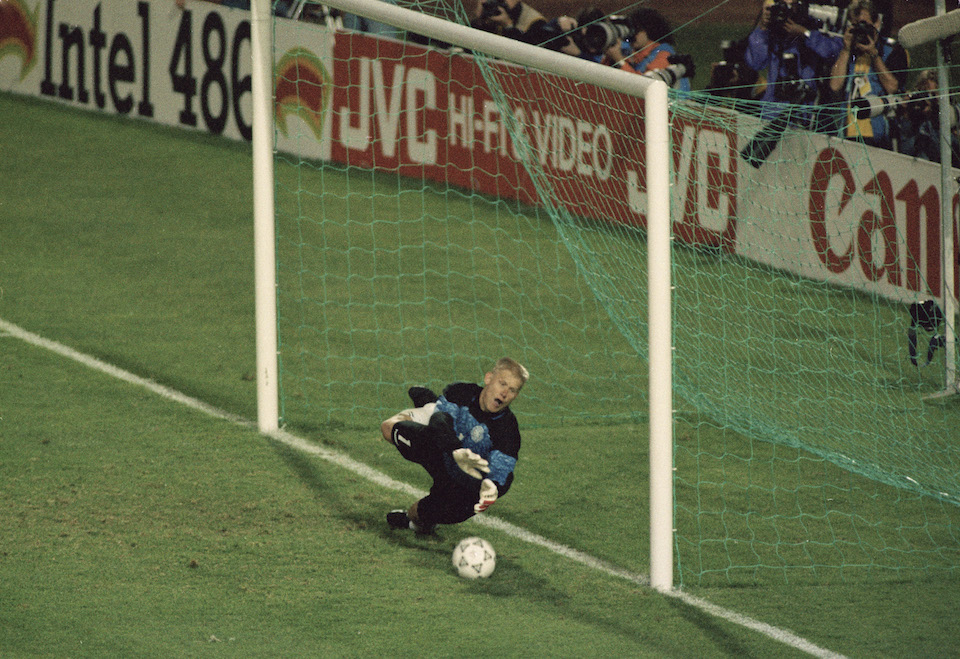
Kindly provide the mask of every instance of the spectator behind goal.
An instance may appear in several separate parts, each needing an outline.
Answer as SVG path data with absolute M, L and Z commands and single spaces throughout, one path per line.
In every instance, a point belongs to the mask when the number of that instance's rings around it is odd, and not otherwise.
M 842 40 L 819 29 L 811 22 L 805 22 L 794 10 L 795 0 L 763 0 L 756 26 L 748 37 L 744 60 L 748 67 L 758 74 L 765 73 L 767 84 L 759 99 L 765 103 L 761 113 L 764 118 L 771 119 L 781 115 L 789 105 L 817 105 L 821 90 L 818 82 L 829 69 L 842 47 Z M 813 127 L 814 112 L 794 115 L 809 127 Z
M 668 68 L 676 61 L 677 52 L 669 23 L 658 11 L 647 8 L 641 8 L 626 16 L 633 29 L 633 36 L 624 43 L 615 44 L 608 49 L 601 63 L 617 66 L 623 70 L 643 74 Z M 679 90 L 690 91 L 690 76 L 685 76 L 680 81 Z
M 895 146 L 898 152 L 925 160 L 939 163 L 941 159 L 938 83 L 936 70 L 929 69 L 921 72 L 916 82 L 902 104 L 898 105 L 891 129 Z M 953 167 L 960 167 L 960 141 L 957 134 L 957 122 L 959 107 L 951 102 L 947 109 L 951 119 L 951 157 Z
M 829 88 L 832 95 L 831 104 L 834 108 L 832 125 L 828 127 L 829 132 L 870 145 L 885 148 L 892 148 L 890 125 L 886 114 L 878 113 L 871 117 L 858 118 L 853 109 L 857 100 L 903 92 L 908 61 L 906 51 L 897 43 L 882 36 L 882 18 L 873 0 L 853 0 L 848 8 L 847 22 L 842 41 L 842 48 L 833 65 L 829 80 Z

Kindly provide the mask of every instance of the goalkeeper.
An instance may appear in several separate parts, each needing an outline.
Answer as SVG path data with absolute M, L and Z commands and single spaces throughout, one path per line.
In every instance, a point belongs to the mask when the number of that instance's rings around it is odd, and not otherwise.
M 416 407 L 396 414 L 380 424 L 384 440 L 394 445 L 405 459 L 420 464 L 433 479 L 429 494 L 412 505 L 407 511 L 395 510 L 386 514 L 390 528 L 401 529 L 409 528 L 423 534 L 432 533 L 437 524 L 456 524 L 484 511 L 509 489 L 518 457 L 521 440 L 517 420 L 509 407 L 529 377 L 527 369 L 511 358 L 501 358 L 484 377 L 484 386 L 463 382 L 449 384 L 439 397 L 427 388 L 413 387 L 408 392 Z

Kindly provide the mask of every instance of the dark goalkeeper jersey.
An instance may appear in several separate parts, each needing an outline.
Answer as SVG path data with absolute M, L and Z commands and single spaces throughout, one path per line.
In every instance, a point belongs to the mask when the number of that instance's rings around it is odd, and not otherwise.
M 488 461 L 490 470 L 486 477 L 494 481 L 502 494 L 511 479 L 518 457 L 521 441 L 518 423 L 514 414 L 509 408 L 495 414 L 482 411 L 479 404 L 480 386 L 474 383 L 459 382 L 448 385 L 437 402 L 436 411 L 448 413 L 453 419 L 453 426 L 464 447 L 470 449 Z M 465 476 L 450 456 L 447 467 L 451 475 L 459 479 Z

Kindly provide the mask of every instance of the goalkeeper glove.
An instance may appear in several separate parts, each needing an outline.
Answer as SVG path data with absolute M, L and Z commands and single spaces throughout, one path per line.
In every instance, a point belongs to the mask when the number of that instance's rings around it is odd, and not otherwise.
M 480 498 L 478 503 L 474 507 L 474 511 L 478 514 L 483 512 L 497 500 L 498 496 L 498 490 L 496 485 L 491 479 L 483 479 L 480 488 Z
M 478 479 L 484 478 L 481 473 L 489 473 L 488 461 L 483 458 L 468 448 L 460 448 L 452 451 L 452 456 L 460 469 L 472 477 Z

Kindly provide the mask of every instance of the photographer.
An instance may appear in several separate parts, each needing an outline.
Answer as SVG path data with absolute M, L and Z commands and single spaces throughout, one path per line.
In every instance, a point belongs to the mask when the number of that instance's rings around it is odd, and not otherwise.
M 516 40 L 531 42 L 531 38 L 527 36 L 527 32 L 536 24 L 546 22 L 545 17 L 538 11 L 520 0 L 477 0 L 475 12 L 475 17 L 471 22 L 472 27 Z
M 677 53 L 669 24 L 661 14 L 654 9 L 640 8 L 626 17 L 626 21 L 632 28 L 632 36 L 627 47 L 622 41 L 609 45 L 602 63 L 617 66 L 627 71 L 643 74 L 668 68 L 676 59 Z M 680 81 L 679 90 L 690 91 L 690 77 L 684 77 Z
M 935 70 L 929 69 L 921 72 L 917 82 L 911 90 L 905 102 L 898 107 L 895 122 L 891 131 L 896 139 L 896 148 L 898 152 L 932 162 L 940 162 L 941 156 L 940 145 L 939 100 L 937 94 L 939 87 Z M 960 168 L 960 144 L 954 127 L 951 138 L 952 165 Z M 955 118 L 957 110 L 954 105 L 947 109 Z
M 608 30 L 602 25 L 605 18 L 604 12 L 595 6 L 587 6 L 578 13 L 576 19 L 578 30 L 572 41 L 576 49 L 574 54 L 584 59 L 600 63 L 604 56 L 604 50 L 608 36 Z
M 526 35 L 526 41 L 555 51 L 596 62 L 600 62 L 603 55 L 603 50 L 610 35 L 603 25 L 605 15 L 600 9 L 590 6 L 581 10 L 575 18 L 564 15 L 548 21 L 540 21 L 531 26 Z
M 756 88 L 759 80 L 757 73 L 745 63 L 744 58 L 747 45 L 747 39 L 736 41 L 725 40 L 720 42 L 721 60 L 711 63 L 710 78 L 704 90 L 713 96 L 738 100 L 757 100 Z
M 555 51 L 579 57 L 584 56 L 579 44 L 579 33 L 577 19 L 564 15 L 547 21 L 543 20 L 535 22 L 524 35 L 523 41 Z
M 838 108 L 834 129 L 837 135 L 884 148 L 891 148 L 890 128 L 887 116 L 883 114 L 859 120 L 851 110 L 851 103 L 857 99 L 894 94 L 903 90 L 908 60 L 906 53 L 900 45 L 888 39 L 881 38 L 881 15 L 872 0 L 853 0 L 847 10 L 848 23 L 844 32 L 841 50 L 832 68 L 829 83 L 835 104 Z
M 816 22 L 805 13 L 806 5 L 796 0 L 764 0 L 755 29 L 749 34 L 744 60 L 748 67 L 758 73 L 766 71 L 767 85 L 759 100 L 766 102 L 761 115 L 769 119 L 782 113 L 785 109 L 782 104 L 816 105 L 819 95 L 818 82 L 828 70 L 844 45 L 841 39 L 819 30 Z M 802 120 L 809 122 L 810 114 L 800 116 Z

